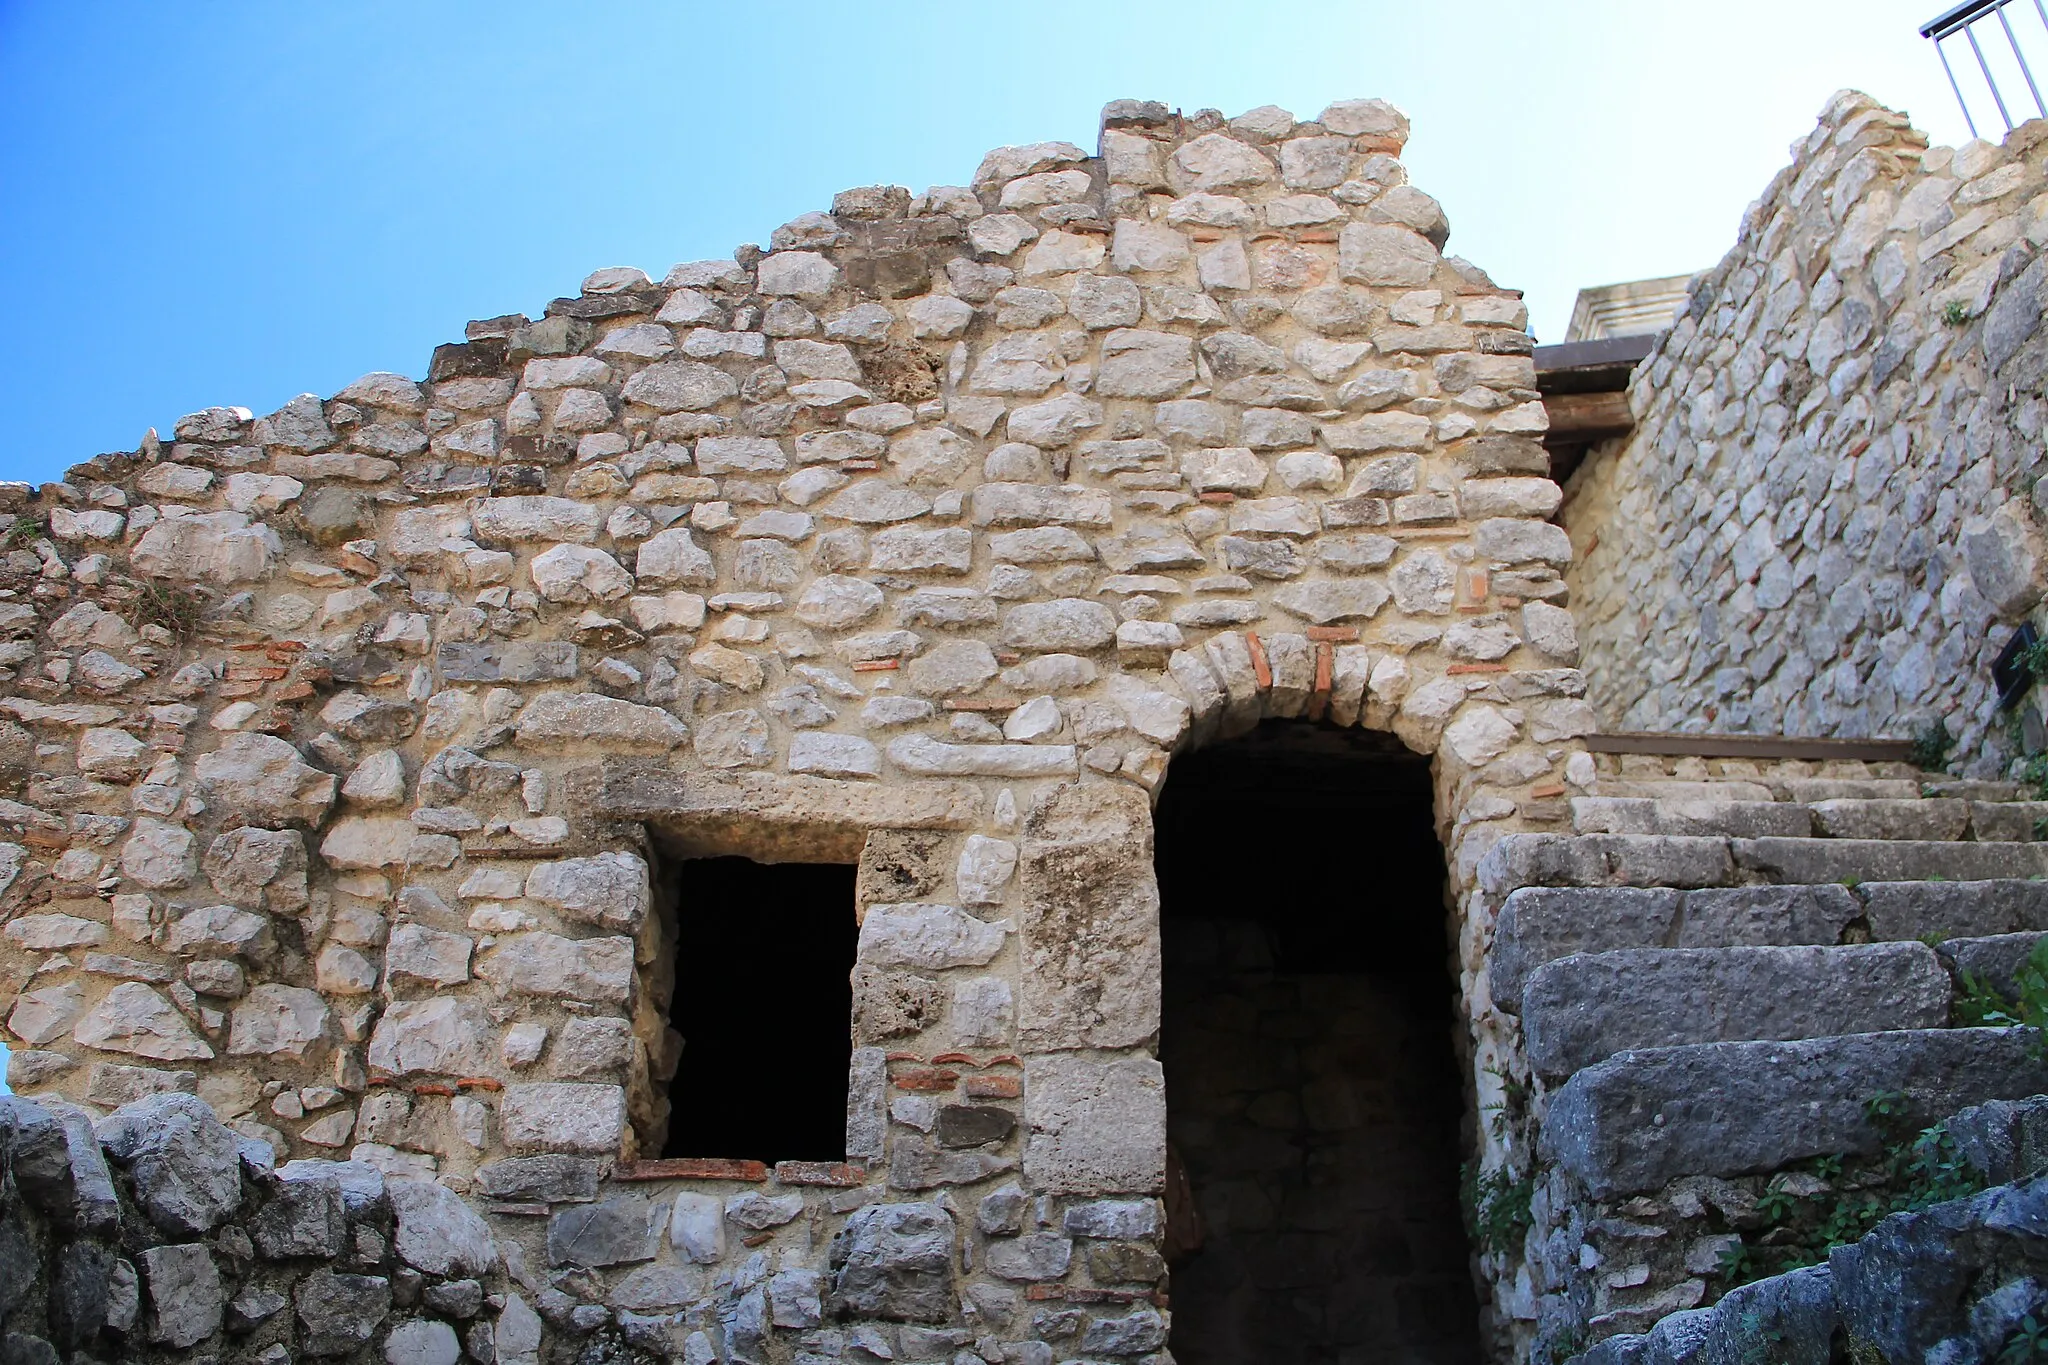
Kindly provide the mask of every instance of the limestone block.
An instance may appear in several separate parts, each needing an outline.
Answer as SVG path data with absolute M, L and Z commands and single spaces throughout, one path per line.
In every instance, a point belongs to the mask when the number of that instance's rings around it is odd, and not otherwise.
M 610 852 L 592 856 L 536 863 L 526 879 L 526 895 L 585 923 L 634 932 L 646 914 L 650 896 L 647 864 L 636 853 Z
M 602 511 L 594 505 L 571 499 L 545 496 L 518 496 L 480 499 L 471 509 L 471 520 L 476 537 L 487 542 L 512 543 L 541 541 L 587 545 L 594 541 L 603 523 Z
M 1161 1067 L 1153 1058 L 1140 1056 L 1104 1061 L 1059 1054 L 1026 1057 L 1025 1120 L 1028 1131 L 1024 1159 L 1025 1176 L 1033 1188 L 1053 1194 L 1141 1194 L 1159 1191 L 1165 1178 L 1165 1108 Z
M 593 693 L 548 692 L 538 695 L 519 712 L 514 737 L 522 747 L 548 748 L 567 743 L 586 743 L 605 747 L 660 751 L 676 747 L 688 737 L 688 727 L 665 710 Z
M 328 1006 L 318 993 L 302 988 L 265 982 L 252 988 L 233 1011 L 229 1055 L 270 1056 L 297 1061 L 326 1036 L 330 1017 Z
M 475 967 L 476 975 L 505 991 L 540 996 L 559 996 L 596 1003 L 627 1004 L 633 987 L 632 941 L 622 936 L 573 940 L 542 932 L 528 932 L 503 937 L 479 955 Z
M 303 837 L 297 830 L 271 830 L 252 826 L 225 832 L 209 843 L 202 866 L 216 893 L 233 901 L 258 906 L 273 913 L 294 914 L 308 906 L 306 850 Z
M 870 905 L 860 927 L 858 954 L 862 963 L 933 970 L 988 963 L 1001 951 L 1011 927 L 1009 920 L 987 924 L 953 906 L 905 903 Z
M 1021 846 L 1018 890 L 1023 967 L 1019 1013 L 1024 1045 L 1033 1048 L 1135 1046 L 1155 1034 L 1158 1024 L 1160 960 L 1157 887 L 1151 869 L 1150 814 L 1144 793 L 1131 786 L 1089 783 L 1059 787 L 1031 814 Z
M 146 577 L 212 583 L 240 583 L 266 577 L 284 547 L 271 527 L 237 510 L 166 518 L 153 523 L 130 549 L 130 563 L 135 573 Z
M 513 1151 L 522 1153 L 547 1151 L 600 1154 L 616 1154 L 625 1125 L 625 1094 L 616 1085 L 546 1082 L 508 1084 L 502 1093 L 498 1111 L 503 1140 Z
M 207 1247 L 198 1243 L 147 1248 L 137 1254 L 150 1295 L 149 1340 L 173 1349 L 189 1348 L 218 1332 L 224 1312 L 225 1296 L 220 1274 Z
M 154 990 L 138 981 L 118 983 L 73 1029 L 73 1038 L 82 1045 L 164 1061 L 214 1058 L 214 1049 L 196 1034 L 174 1007 Z
M 198 1236 L 212 1231 L 233 1214 L 241 1203 L 241 1163 L 234 1135 L 216 1118 L 211 1108 L 193 1095 L 173 1093 L 152 1095 L 120 1108 L 97 1126 L 97 1137 L 111 1159 L 126 1166 L 144 1213 L 159 1230 L 169 1236 Z
M 324 819 L 335 798 L 336 779 L 306 763 L 296 746 L 272 735 L 240 733 L 228 736 L 215 751 L 200 756 L 195 767 L 196 793 L 213 808 L 231 811 L 251 825 L 275 827 L 291 824 L 315 827 Z
M 460 1077 L 487 1074 L 491 1064 L 484 1040 L 492 1030 L 475 1005 L 444 995 L 418 1002 L 396 1002 L 386 1007 L 371 1036 L 368 1056 L 370 1068 L 395 1076 L 418 1074 Z

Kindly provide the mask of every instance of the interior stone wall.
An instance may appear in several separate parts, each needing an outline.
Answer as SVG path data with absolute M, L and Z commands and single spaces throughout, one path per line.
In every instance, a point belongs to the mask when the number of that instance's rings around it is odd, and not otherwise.
M 1156 1244 L 1165 1134 L 1149 803 L 1174 752 L 1282 715 L 1389 730 L 1436 761 L 1437 815 L 1460 899 L 1500 834 L 1555 823 L 1587 707 L 1561 570 L 1567 565 L 1520 298 L 1442 249 L 1449 225 L 1398 162 L 1408 122 L 1384 102 L 1346 101 L 1305 122 L 1269 106 L 1232 119 L 1128 101 L 1108 106 L 1098 155 L 1061 142 L 995 150 L 964 187 L 853 189 L 723 261 L 597 271 L 542 316 L 476 321 L 416 379 L 382 373 L 262 416 L 218 406 L 9 500 L 0 571 L 1 992 L 14 1088 L 99 1115 L 159 1091 L 196 1091 L 238 1134 L 306 1173 L 438 1182 L 490 1217 L 489 1313 L 525 1313 L 497 1359 L 533 1359 L 528 1319 L 564 1340 L 629 1330 L 691 1364 L 842 1356 L 1027 1362 L 1156 1352 L 1167 1299 L 1142 1258 L 1081 1255 L 1094 1242 Z M 656 852 L 860 862 L 847 1161 L 763 1166 L 738 1152 L 656 1163 L 679 1038 L 662 1015 L 672 981 L 737 965 L 674 960 L 671 926 L 695 913 L 688 870 Z M 1475 1000 L 1474 1084 L 1484 1089 L 1499 1046 Z M 1460 958 L 1470 998 L 1487 926 L 1466 922 Z
M 1989 663 L 2041 598 L 2042 433 L 2048 346 L 2039 336 L 2048 224 L 2048 178 L 2037 154 L 2048 123 L 2025 123 L 2001 143 L 1932 149 L 1902 114 L 1848 91 L 1835 97 L 1746 217 L 1727 257 L 1695 280 L 1686 308 L 1636 372 L 1630 394 L 1636 432 L 1598 448 L 1571 479 L 1563 518 L 1580 553 L 1571 577 L 1592 699 L 1609 728 L 1914 738 L 1938 722 L 1955 742 L 1952 768 L 1964 776 L 1998 776 L 2020 750 L 2040 748 L 1997 713 Z

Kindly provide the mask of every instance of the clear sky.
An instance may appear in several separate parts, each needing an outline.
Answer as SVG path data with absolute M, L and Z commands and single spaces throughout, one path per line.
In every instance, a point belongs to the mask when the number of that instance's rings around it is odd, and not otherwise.
M 1538 338 L 1559 337 L 1578 287 L 1701 268 L 1726 250 L 1741 215 L 1834 90 L 1852 84 L 1912 113 L 1939 142 L 1965 135 L 1932 47 L 1915 32 L 1941 0 L 1730 0 L 1678 3 L 1296 0 L 1291 4 L 1043 0 L 1028 7 L 922 3 L 511 3 L 184 4 L 0 0 L 0 478 L 39 480 L 214 403 L 267 411 L 306 389 L 327 395 L 373 369 L 422 375 L 431 349 L 475 317 L 540 309 L 595 268 L 722 256 L 851 185 L 965 183 L 986 148 L 1055 138 L 1093 146 L 1100 105 L 1127 95 L 1234 114 L 1271 102 L 1309 118 L 1337 97 L 1386 96 L 1411 114 L 1410 176 L 1446 204 L 1454 249 L 1529 296 Z

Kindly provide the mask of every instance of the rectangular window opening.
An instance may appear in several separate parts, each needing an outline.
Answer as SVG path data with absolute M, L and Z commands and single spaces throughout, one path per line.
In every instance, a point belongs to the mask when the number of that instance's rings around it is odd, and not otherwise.
M 806 863 L 763 864 L 741 857 L 694 858 L 675 865 L 674 985 L 669 1019 L 683 1040 L 679 1065 L 668 1089 L 670 1104 L 664 1157 L 831 1161 L 844 1160 L 851 1036 L 851 975 L 856 955 L 855 865 Z

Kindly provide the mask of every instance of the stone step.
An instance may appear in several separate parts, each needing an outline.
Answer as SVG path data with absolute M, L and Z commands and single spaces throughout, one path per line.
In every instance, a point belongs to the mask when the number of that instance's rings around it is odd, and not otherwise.
M 1862 903 L 1846 887 L 1828 886 L 1767 886 L 1688 891 L 1628 888 L 1526 888 L 1510 894 L 1500 912 L 1488 961 L 1491 998 L 1503 1011 L 1519 1013 L 1525 981 L 1546 963 L 1577 953 L 1597 954 L 1630 949 L 1678 949 L 1784 945 L 1833 945 L 1841 942 L 1847 927 L 1865 913 Z M 2048 895 L 2043 895 L 2042 910 L 2048 916 Z
M 1853 890 L 1837 884 L 1744 887 L 1685 891 L 1618 887 L 1524 888 L 1508 896 L 1497 918 L 1488 960 L 1490 997 L 1502 1010 L 1517 1014 L 1526 981 L 1542 964 L 1576 953 L 1602 953 L 1616 950 L 1842 944 L 1860 919 L 1872 940 L 1910 942 L 1939 937 L 1957 941 L 2048 930 L 2048 881 L 1993 880 L 1960 882 L 1862 883 Z
M 1501 837 L 1477 865 L 1480 884 L 1487 892 L 1502 896 L 1523 886 L 1621 886 L 1697 888 L 1757 883 L 1800 884 L 1941 880 L 1960 881 L 2048 876 L 2048 843 L 1993 842 L 1618 834 L 1511 834 Z
M 1886 1139 L 1870 1119 L 1865 1106 L 1877 1094 L 1900 1094 L 1899 1122 L 1923 1127 L 1969 1104 L 2026 1097 L 2048 1089 L 2048 1065 L 2032 1029 L 1910 1030 L 1766 1042 L 1723 1042 L 1625 1052 L 1579 1071 L 1549 1097 L 1541 1138 L 1545 1152 L 1600 1200 L 1653 1191 L 1685 1175 L 1731 1176 L 1775 1171 L 1794 1161 L 1831 1154 L 1874 1154 Z
M 1805 805 L 1768 800 L 1728 800 L 1694 796 L 1653 798 L 1596 796 L 1573 798 L 1570 803 L 1574 829 L 1581 834 L 1612 834 L 1755 837 L 1768 836 L 1807 837 L 1815 833 L 1812 811 Z
M 1644 948 L 1575 955 L 1548 962 L 1530 975 L 1520 1003 L 1529 1063 L 1539 1075 L 1554 1082 L 1626 1050 L 1740 1041 L 1805 1039 L 1833 1035 L 1941 1028 L 1949 1021 L 1951 980 L 1935 950 L 1919 943 L 1885 943 L 1847 946 L 1770 946 L 1719 948 Z
M 1683 795 L 1574 797 L 1570 802 L 1574 829 L 1581 834 L 1615 834 L 1758 837 L 1814 837 L 1888 840 L 2033 842 L 2048 825 L 2048 802 L 1977 803 L 1956 798 L 1892 799 L 1838 799 L 1807 803 L 1766 799 L 1731 799 L 1689 792 Z

